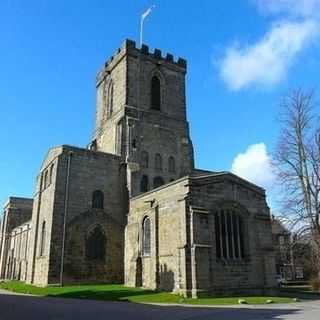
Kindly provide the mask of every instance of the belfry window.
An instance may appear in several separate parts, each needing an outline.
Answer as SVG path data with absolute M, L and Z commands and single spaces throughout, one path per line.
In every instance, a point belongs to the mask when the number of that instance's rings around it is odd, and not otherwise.
M 141 179 L 140 186 L 140 191 L 143 192 L 147 192 L 149 189 L 149 180 L 147 175 L 143 175 Z
M 86 258 L 89 260 L 96 260 L 101 261 L 105 260 L 106 242 L 106 238 L 101 226 L 97 225 L 94 229 L 94 230 L 90 232 L 86 240 Z
M 145 218 L 143 221 L 142 229 L 143 233 L 142 242 L 142 252 L 144 256 L 147 256 L 151 254 L 151 226 L 150 219 L 149 217 L 145 217 Z
M 244 238 L 244 228 L 243 217 L 238 214 L 232 210 L 222 210 L 215 213 L 215 225 L 216 247 L 216 254 L 218 259 L 242 259 L 245 257 Z
M 141 166 L 144 168 L 148 168 L 149 164 L 149 157 L 148 152 L 144 151 L 142 151 L 141 154 Z
M 174 173 L 176 169 L 175 166 L 175 160 L 173 156 L 170 156 L 168 160 L 168 170 L 170 173 Z
M 158 170 L 162 170 L 162 158 L 160 154 L 158 152 L 155 156 L 155 169 Z
M 161 108 L 161 85 L 160 80 L 157 76 L 153 76 L 151 82 L 151 109 L 158 110 L 162 109 Z
M 154 178 L 153 183 L 153 187 L 156 188 L 160 187 L 160 186 L 164 185 L 164 181 L 162 177 L 158 176 Z
M 92 197 L 92 208 L 97 209 L 104 209 L 104 195 L 102 191 L 98 190 L 97 190 L 93 192 Z

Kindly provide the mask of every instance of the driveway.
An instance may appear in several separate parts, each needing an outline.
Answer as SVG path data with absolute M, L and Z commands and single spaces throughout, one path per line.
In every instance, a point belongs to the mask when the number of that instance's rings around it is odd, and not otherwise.
M 0 320 L 64 320 L 68 319 L 82 320 L 86 319 L 93 320 L 104 320 L 108 319 L 123 320 L 158 320 L 162 319 L 169 320 L 233 320 L 283 319 L 320 320 L 320 301 L 299 303 L 298 304 L 280 305 L 254 306 L 226 308 L 200 308 L 173 306 L 156 306 L 137 304 L 122 302 L 108 302 L 85 300 L 54 298 L 47 298 L 10 294 L 6 291 L 0 290 Z

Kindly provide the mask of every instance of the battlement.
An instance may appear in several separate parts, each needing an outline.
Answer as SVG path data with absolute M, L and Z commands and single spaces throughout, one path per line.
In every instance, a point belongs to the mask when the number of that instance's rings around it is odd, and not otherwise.
M 152 53 L 146 44 L 142 44 L 141 49 L 137 46 L 135 41 L 128 39 L 126 39 L 123 43 L 121 47 L 105 62 L 103 69 L 97 75 L 97 83 L 99 83 L 106 73 L 110 72 L 115 65 L 121 60 L 123 56 L 128 55 L 138 56 L 139 53 L 148 58 L 154 60 L 158 64 L 162 62 L 167 63 L 172 66 L 181 69 L 185 72 L 187 67 L 187 61 L 183 58 L 179 57 L 175 60 L 173 55 L 171 53 L 167 53 L 164 57 L 162 54 L 162 50 L 155 48 Z

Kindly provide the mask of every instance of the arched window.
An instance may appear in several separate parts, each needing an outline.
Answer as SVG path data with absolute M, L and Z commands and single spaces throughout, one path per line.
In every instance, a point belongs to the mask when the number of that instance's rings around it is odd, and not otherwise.
M 168 160 L 168 170 L 170 173 L 174 173 L 176 169 L 175 166 L 175 160 L 173 156 L 170 156 Z
M 153 183 L 153 187 L 156 188 L 157 188 L 164 184 L 164 181 L 162 177 L 158 176 L 154 178 Z
M 149 189 L 149 180 L 147 175 L 143 175 L 141 179 L 140 186 L 140 191 L 143 192 L 147 192 Z
M 245 257 L 244 236 L 244 228 L 243 217 L 239 214 L 232 210 L 221 210 L 215 214 L 215 225 L 216 247 L 216 254 L 218 259 L 242 259 Z
M 158 110 L 162 109 L 161 108 L 161 85 L 160 80 L 157 76 L 153 76 L 151 82 L 151 109 Z
M 143 221 L 142 232 L 143 230 L 142 247 L 142 252 L 144 256 L 152 254 L 151 253 L 151 226 L 150 219 L 149 217 L 145 217 Z
M 141 154 L 141 166 L 144 168 L 148 168 L 149 164 L 149 157 L 148 152 L 144 151 L 142 151 Z
M 155 156 L 155 169 L 158 170 L 162 170 L 162 158 L 160 154 L 158 152 Z
M 86 240 L 86 256 L 88 260 L 93 260 L 104 261 L 105 259 L 106 243 L 106 239 L 105 235 L 101 226 L 97 225 L 89 234 Z
M 93 192 L 92 197 L 92 208 L 97 209 L 103 209 L 104 207 L 104 195 L 102 191 L 98 190 L 97 190 Z
M 108 89 L 107 104 L 107 114 L 109 118 L 112 115 L 113 111 L 113 104 L 114 92 L 114 88 L 113 83 L 114 82 L 110 81 Z
M 40 251 L 39 249 L 40 256 L 43 256 L 44 254 L 45 249 L 46 233 L 46 223 L 47 222 L 43 221 L 41 229 L 40 246 Z

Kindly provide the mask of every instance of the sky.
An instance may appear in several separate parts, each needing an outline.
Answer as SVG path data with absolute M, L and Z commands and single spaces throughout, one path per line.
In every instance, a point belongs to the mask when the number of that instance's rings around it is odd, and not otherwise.
M 197 167 L 216 171 L 229 170 L 267 189 L 268 201 L 272 209 L 277 206 L 272 193 L 275 180 L 272 170 L 271 161 L 279 133 L 280 125 L 277 119 L 280 98 L 294 88 L 313 88 L 319 92 L 320 74 L 320 0 L 234 0 L 214 1 L 154 0 L 117 1 L 95 0 L 86 1 L 0 0 L 0 146 L 0 202 L 4 203 L 9 196 L 21 196 L 32 197 L 36 178 L 42 161 L 50 147 L 63 144 L 86 146 L 90 140 L 94 127 L 95 99 L 95 74 L 127 37 L 138 42 L 140 17 L 153 3 L 156 7 L 145 20 L 144 41 L 151 48 L 157 48 L 188 60 L 187 87 L 187 107 Z

